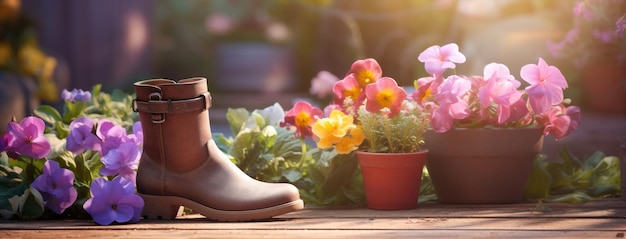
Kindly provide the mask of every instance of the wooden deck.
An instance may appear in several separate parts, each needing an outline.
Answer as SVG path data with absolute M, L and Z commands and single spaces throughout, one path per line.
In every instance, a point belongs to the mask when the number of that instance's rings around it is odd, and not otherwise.
M 226 223 L 210 221 L 198 215 L 186 215 L 174 220 L 142 220 L 136 224 L 99 226 L 89 220 L 10 221 L 0 221 L 0 238 L 89 238 L 94 237 L 117 238 L 414 238 L 418 237 L 435 238 L 618 238 L 624 238 L 626 233 L 626 202 L 616 199 L 605 199 L 583 204 L 544 203 L 545 208 L 537 208 L 537 204 L 529 203 L 494 205 L 446 205 L 435 203 L 420 204 L 419 208 L 411 210 L 391 211 L 381 211 L 362 208 L 310 208 L 281 216 L 271 220 L 252 222 Z

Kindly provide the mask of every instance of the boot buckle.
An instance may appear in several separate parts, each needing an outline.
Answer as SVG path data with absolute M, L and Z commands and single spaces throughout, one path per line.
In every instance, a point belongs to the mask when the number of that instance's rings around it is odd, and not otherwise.
M 151 113 L 150 116 L 151 122 L 156 124 L 160 124 L 165 122 L 165 113 Z M 149 94 L 149 102 L 154 101 L 162 101 L 162 95 L 159 93 L 161 92 L 153 92 Z

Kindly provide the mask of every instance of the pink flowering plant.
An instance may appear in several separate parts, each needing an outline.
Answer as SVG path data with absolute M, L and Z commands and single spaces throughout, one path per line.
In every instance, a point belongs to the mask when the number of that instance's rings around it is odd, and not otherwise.
M 7 132 L 0 139 L 0 215 L 4 218 L 15 218 L 28 219 L 65 217 L 76 218 L 91 217 L 98 224 L 106 225 L 115 223 L 137 222 L 143 207 L 143 200 L 135 192 L 135 177 L 143 141 L 141 128 L 130 108 L 131 96 L 119 91 L 109 94 L 101 92 L 99 84 L 91 92 L 79 90 L 68 91 L 64 90 L 61 96 L 65 102 L 62 115 L 52 106 L 43 105 L 36 109 L 35 116 L 27 117 L 18 122 L 15 118 L 7 127 Z
M 537 64 L 528 64 L 522 67 L 519 73 L 526 86 L 522 86 L 522 82 L 518 80 L 510 72 L 507 66 L 497 63 L 489 63 L 484 67 L 483 75 L 477 76 L 458 75 L 455 70 L 456 64 L 465 62 L 466 58 L 459 50 L 458 45 L 453 43 L 442 46 L 432 46 L 428 48 L 419 55 L 418 60 L 424 63 L 426 71 L 432 75 L 415 80 L 416 91 L 412 93 L 413 98 L 429 115 L 433 130 L 440 133 L 456 128 L 500 128 L 523 127 L 541 127 L 545 135 L 551 134 L 557 139 L 561 139 L 577 129 L 581 118 L 580 108 L 573 106 L 568 106 L 569 100 L 564 99 L 563 92 L 568 86 L 566 79 L 557 67 L 549 65 L 540 57 Z M 450 69 L 454 70 L 453 74 L 446 74 Z
M 559 41 L 548 43 L 549 49 L 554 56 L 562 59 L 571 60 L 575 66 L 580 67 L 595 63 L 601 63 L 607 61 L 618 62 L 622 67 L 626 61 L 626 0 L 580 0 L 575 2 L 572 12 L 572 26 L 563 38 Z

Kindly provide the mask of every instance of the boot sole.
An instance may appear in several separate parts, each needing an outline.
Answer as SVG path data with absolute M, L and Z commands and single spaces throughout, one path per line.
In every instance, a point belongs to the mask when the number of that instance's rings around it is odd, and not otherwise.
M 145 203 L 142 215 L 145 219 L 174 219 L 182 214 L 182 206 L 187 207 L 209 219 L 228 222 L 241 221 L 252 221 L 266 219 L 305 208 L 304 203 L 301 199 L 294 201 L 266 208 L 252 210 L 238 211 L 233 211 L 214 209 L 184 198 L 173 196 L 159 196 L 140 194 Z

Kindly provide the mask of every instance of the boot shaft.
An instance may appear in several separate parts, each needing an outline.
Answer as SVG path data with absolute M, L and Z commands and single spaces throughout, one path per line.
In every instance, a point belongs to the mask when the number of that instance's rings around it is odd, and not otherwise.
M 143 159 L 152 160 L 171 171 L 178 172 L 185 172 L 196 168 L 204 162 L 208 155 L 207 148 L 207 142 L 212 139 L 208 110 L 210 106 L 211 98 L 208 92 L 207 80 L 203 78 L 191 78 L 176 82 L 171 80 L 157 79 L 141 81 L 134 84 L 136 99 L 132 107 L 139 115 L 143 130 L 144 138 L 144 155 Z

